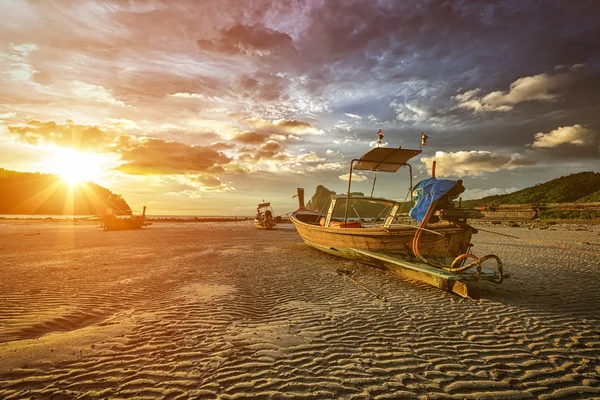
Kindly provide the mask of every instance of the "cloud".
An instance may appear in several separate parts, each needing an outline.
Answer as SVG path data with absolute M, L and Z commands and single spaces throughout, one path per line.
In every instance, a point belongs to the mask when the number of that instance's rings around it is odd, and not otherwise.
M 421 160 L 427 167 L 430 172 L 434 159 L 436 162 L 436 176 L 480 176 L 487 172 L 495 172 L 504 169 L 513 169 L 522 165 L 528 165 L 534 162 L 517 153 L 510 156 L 501 155 L 487 151 L 469 151 L 449 152 L 437 151 L 434 157 L 428 158 L 421 158 Z
M 213 175 L 199 174 L 201 175 L 194 175 L 186 177 L 192 185 L 196 186 L 197 190 L 203 192 L 227 192 L 233 191 L 237 190 L 233 187 L 231 182 L 223 182 L 217 177 Z
M 555 92 L 565 88 L 573 81 L 573 77 L 571 73 L 565 73 L 556 75 L 541 74 L 533 76 L 523 77 L 511 83 L 508 91 L 497 91 L 491 92 L 484 96 L 478 96 L 482 89 L 470 90 L 453 97 L 458 103 L 460 108 L 469 109 L 476 111 L 511 111 L 515 105 L 523 102 L 538 101 L 543 101 L 548 102 L 557 100 L 558 96 Z
M 474 188 L 476 189 L 467 189 L 461 196 L 464 200 L 475 199 L 479 199 L 485 197 L 497 195 L 501 195 L 511 193 L 520 189 L 513 187 L 511 188 L 498 188 L 480 189 Z
M 363 175 L 359 175 L 354 173 L 352 173 L 352 181 L 357 182 L 367 181 L 368 177 Z M 350 176 L 349 174 L 346 174 L 344 175 L 339 176 L 340 181 L 341 180 L 348 181 Z
M 308 122 L 297 120 L 283 119 L 267 120 L 257 117 L 247 119 L 243 119 L 242 121 L 256 128 L 262 132 L 285 134 L 308 135 L 322 135 L 321 131 Z
M 90 84 L 80 81 L 75 80 L 71 82 L 71 85 L 73 94 L 79 97 L 91 99 L 99 103 L 104 103 L 112 105 L 126 106 L 124 102 L 115 99 L 110 91 L 101 86 Z
M 347 122 L 343 120 L 339 120 L 335 125 L 334 123 L 334 128 L 341 130 L 350 131 L 352 128 L 352 126 Z
M 349 113 L 345 113 L 346 116 L 354 119 L 360 120 L 362 117 L 358 115 Z
M 53 143 L 63 147 L 73 148 L 79 150 L 87 150 L 98 151 L 109 146 L 116 139 L 117 135 L 113 132 L 109 132 L 97 126 L 76 124 L 71 121 L 61 124 L 52 121 L 46 122 L 32 120 L 22 125 L 8 125 L 8 132 L 17 136 L 20 140 L 34 145 L 48 143 Z
M 203 100 L 207 98 L 204 95 L 197 93 L 178 92 L 176 93 L 169 95 L 173 97 L 184 98 L 190 98 L 201 99 Z
M 221 165 L 229 163 L 231 159 L 222 153 L 210 147 L 202 146 L 191 146 L 181 143 L 148 138 L 140 138 L 129 143 L 126 147 L 119 149 L 123 163 L 117 169 L 125 173 L 135 175 L 161 175 L 195 173 L 202 172 L 217 173 L 224 172 Z
M 430 118 L 429 114 L 425 109 L 410 103 L 402 103 L 395 100 L 390 103 L 390 107 L 394 110 L 395 115 L 395 119 L 399 121 L 411 122 L 413 121 L 420 122 L 428 120 Z
M 311 172 L 318 171 L 339 171 L 343 170 L 347 168 L 346 166 L 340 163 L 325 163 L 323 164 L 319 164 L 313 167 L 309 167 L 307 170 Z
M 247 132 L 244 132 L 235 136 L 232 140 L 246 144 L 260 144 L 265 142 L 270 138 L 270 134 L 266 133 L 262 133 L 251 131 Z
M 262 160 L 270 160 L 283 161 L 288 159 L 289 155 L 284 152 L 284 147 L 278 142 L 273 140 L 269 140 L 265 143 L 261 144 L 258 148 L 252 149 L 243 149 L 243 151 L 238 157 L 239 160 L 243 162 L 256 163 Z
M 534 141 L 532 145 L 533 148 L 554 148 L 564 144 L 571 144 L 581 146 L 592 144 L 594 137 L 594 132 L 589 129 L 577 124 L 576 125 L 560 127 L 551 131 L 548 133 L 539 132 L 534 135 Z
M 0 60 L 5 62 L 7 74 L 14 80 L 20 82 L 30 82 L 33 76 L 37 71 L 32 67 L 30 60 L 30 53 L 40 50 L 36 44 L 31 43 L 18 45 L 11 43 L 9 44 L 10 54 L 4 54 L 0 52 Z
M 230 28 L 220 32 L 220 36 L 211 40 L 205 39 L 197 40 L 196 44 L 200 50 L 217 53 L 228 54 L 239 54 L 243 55 L 264 57 L 277 53 L 283 53 L 293 50 L 293 40 L 289 35 L 267 27 L 262 24 L 258 23 L 250 26 L 238 24 L 234 25 Z

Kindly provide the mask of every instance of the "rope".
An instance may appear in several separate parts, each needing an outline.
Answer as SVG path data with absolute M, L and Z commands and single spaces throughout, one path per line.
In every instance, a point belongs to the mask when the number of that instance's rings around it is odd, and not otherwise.
M 600 256 L 600 253 L 578 249 L 566 246 L 559 245 L 541 241 L 526 239 L 517 236 L 500 233 L 482 229 L 480 228 L 476 228 L 480 231 L 494 234 L 521 240 L 528 243 L 541 245 L 551 247 L 578 252 L 591 255 Z
M 350 277 L 348 274 L 340 270 L 337 270 L 338 274 L 342 275 L 344 276 L 357 285 L 377 298 L 385 303 L 387 302 L 387 299 L 383 296 L 376 293 L 372 291 L 368 288 L 359 282 Z

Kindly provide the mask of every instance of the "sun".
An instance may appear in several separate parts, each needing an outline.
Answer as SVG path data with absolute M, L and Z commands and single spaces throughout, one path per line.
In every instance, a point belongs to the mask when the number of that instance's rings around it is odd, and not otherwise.
M 49 172 L 56 174 L 61 176 L 62 180 L 72 186 L 85 181 L 93 181 L 101 178 L 104 174 L 103 165 L 103 161 L 98 154 L 81 152 L 71 149 L 56 149 L 50 157 L 46 160 Z

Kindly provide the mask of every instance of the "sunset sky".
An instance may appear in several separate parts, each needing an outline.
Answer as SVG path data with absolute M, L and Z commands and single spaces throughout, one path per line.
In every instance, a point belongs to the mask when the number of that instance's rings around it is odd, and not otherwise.
M 134 210 L 148 204 L 148 214 L 225 215 L 252 215 L 257 203 L 270 200 L 277 215 L 296 209 L 295 187 L 305 187 L 309 199 L 318 183 L 338 192 L 345 192 L 349 162 L 376 145 L 378 129 L 382 129 L 387 147 L 419 148 L 421 131 L 430 136 L 422 154 L 412 160 L 415 182 L 429 175 L 432 160 L 437 160 L 437 176 L 465 180 L 465 199 L 509 192 L 575 172 L 600 170 L 600 3 L 596 1 L 349 1 L 119 0 L 105 1 L 0 0 L 0 167 L 14 170 L 58 173 L 71 180 L 91 180 L 121 194 Z M 377 195 L 403 200 L 407 192 L 407 171 L 377 177 Z M 369 193 L 373 177 L 370 172 L 357 175 L 354 189 Z

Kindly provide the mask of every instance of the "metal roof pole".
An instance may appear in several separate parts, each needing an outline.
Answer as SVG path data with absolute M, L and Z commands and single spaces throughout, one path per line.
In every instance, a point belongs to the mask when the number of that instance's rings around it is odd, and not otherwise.
M 376 176 L 376 171 L 374 171 L 374 179 L 372 187 L 371 196 L 370 195 L 371 199 L 373 197 L 374 189 L 376 182 L 377 174 Z
M 345 212 L 344 221 L 344 227 L 348 226 L 347 225 L 347 223 L 349 204 L 351 186 L 351 182 L 353 170 L 353 163 L 358 160 L 354 159 L 351 162 L 350 167 L 350 171 L 348 181 L 348 188 L 347 195 Z M 332 213 L 333 215 L 333 210 Z
M 409 190 L 410 194 L 410 200 L 412 203 L 413 199 L 413 181 L 412 166 L 409 164 L 405 164 L 409 166 L 410 180 L 410 186 Z

